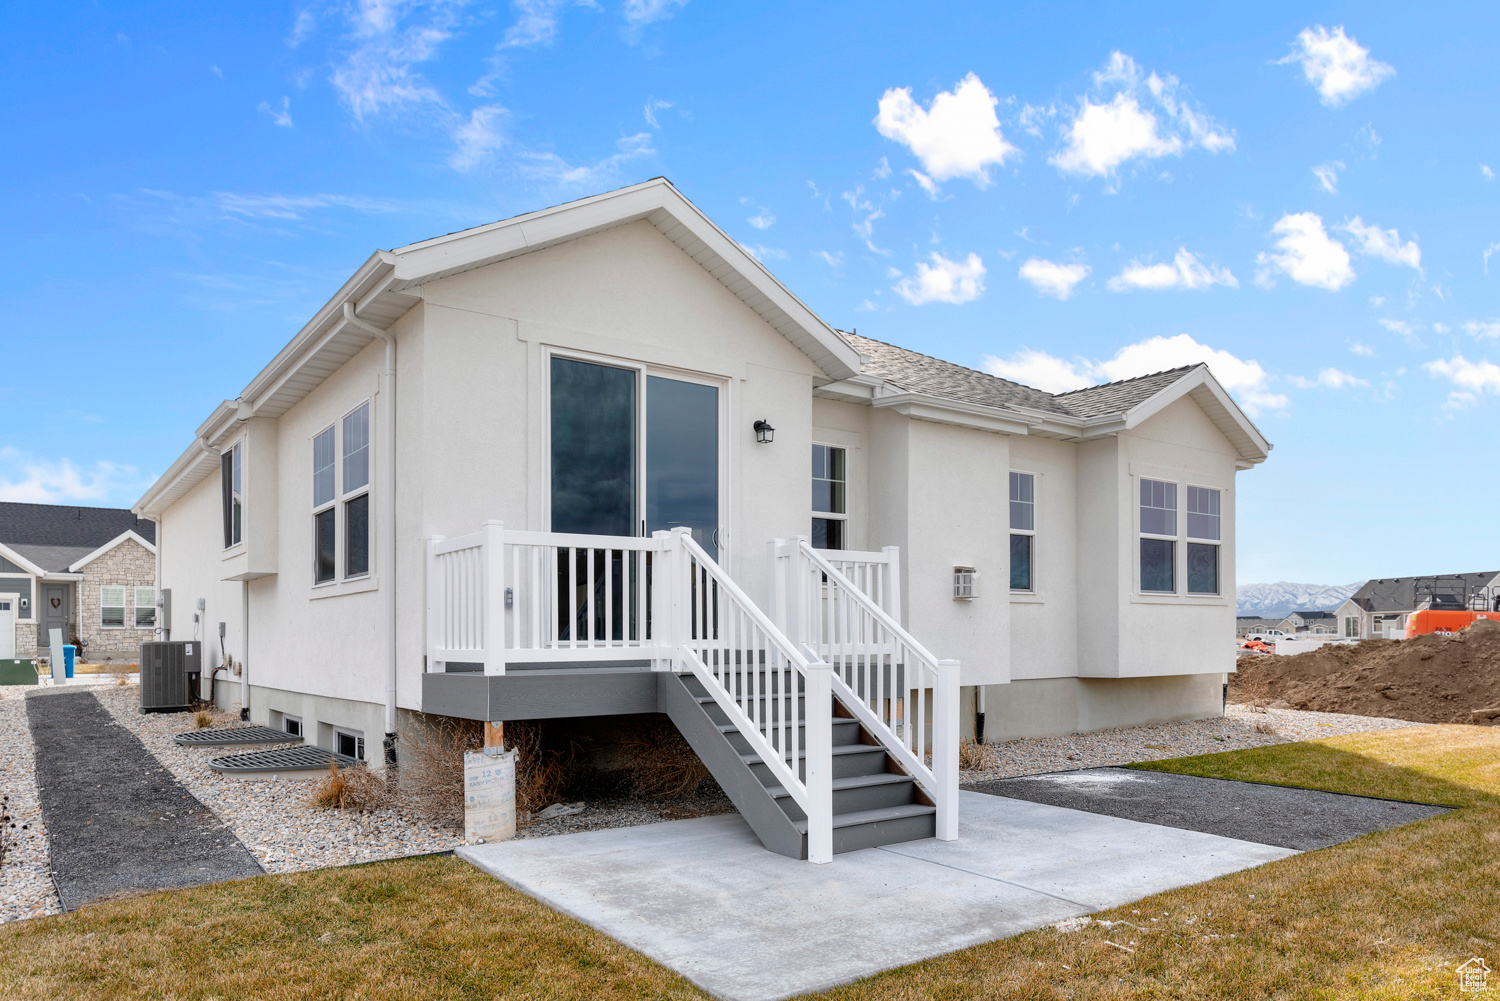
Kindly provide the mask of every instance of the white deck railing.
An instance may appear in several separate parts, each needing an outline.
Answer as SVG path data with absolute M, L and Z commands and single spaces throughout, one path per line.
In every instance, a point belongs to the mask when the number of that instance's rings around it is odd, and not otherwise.
M 843 550 L 816 550 L 820 555 L 831 564 L 860 591 L 872 599 L 892 618 L 898 623 L 902 621 L 902 606 L 899 547 L 884 547 L 880 552 L 863 552 Z M 771 546 L 775 547 L 780 540 L 773 540 Z
M 505 675 L 507 664 L 648 660 L 653 668 L 693 674 L 808 818 L 808 854 L 815 863 L 832 860 L 832 701 L 834 680 L 828 665 L 797 647 L 683 528 L 640 538 L 506 531 L 500 522 L 486 522 L 478 533 L 454 539 L 435 537 L 428 540 L 428 671 L 440 672 L 477 665 L 488 675 Z
M 772 543 L 772 609 L 787 636 L 833 669 L 832 692 L 914 778 L 937 808 L 937 838 L 951 841 L 957 838 L 959 662 L 938 659 L 909 634 L 878 601 L 842 573 L 825 554 L 812 548 L 806 536 Z

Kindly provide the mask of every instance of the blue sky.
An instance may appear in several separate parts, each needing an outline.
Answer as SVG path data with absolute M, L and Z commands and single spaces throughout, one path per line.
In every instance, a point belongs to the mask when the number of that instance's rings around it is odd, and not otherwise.
M 208 15 L 163 4 L 12 7 L 0 49 L 8 155 L 0 165 L 0 262 L 7 269 L 0 357 L 0 499 L 127 505 L 177 456 L 217 401 L 235 394 L 371 252 L 664 174 L 832 324 L 1055 390 L 1206 359 L 1277 446 L 1269 462 L 1239 478 L 1239 579 L 1319 581 L 1500 568 L 1500 536 L 1492 528 L 1500 415 L 1500 276 L 1500 155 L 1492 65 L 1500 13 L 1493 5 L 1269 4 L 1215 13 L 1200 5 L 780 4 L 519 1 L 216 5 Z

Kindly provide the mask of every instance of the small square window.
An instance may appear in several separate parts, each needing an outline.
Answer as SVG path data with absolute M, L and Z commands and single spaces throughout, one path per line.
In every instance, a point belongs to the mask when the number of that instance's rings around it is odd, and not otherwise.
M 303 724 L 301 718 L 284 714 L 282 722 L 283 724 L 283 731 L 290 735 L 300 737 L 303 735 Z
M 361 761 L 365 760 L 364 738 L 362 734 L 343 730 L 335 730 L 335 751 L 339 754 Z
M 834 519 L 812 518 L 811 544 L 813 548 L 827 550 L 841 550 L 845 548 L 844 539 L 844 521 Z

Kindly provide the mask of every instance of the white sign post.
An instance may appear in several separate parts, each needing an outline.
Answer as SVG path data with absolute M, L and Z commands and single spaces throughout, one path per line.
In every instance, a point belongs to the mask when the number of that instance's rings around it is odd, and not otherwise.
M 54 684 L 66 684 L 66 670 L 61 629 L 54 628 L 49 630 L 49 641 L 52 679 Z

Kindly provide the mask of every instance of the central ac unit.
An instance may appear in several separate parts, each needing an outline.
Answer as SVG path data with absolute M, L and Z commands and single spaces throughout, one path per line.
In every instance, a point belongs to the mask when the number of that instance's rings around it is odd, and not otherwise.
M 142 643 L 139 666 L 140 679 L 141 712 L 164 711 L 180 711 L 190 708 L 192 701 L 192 682 L 201 671 L 201 643 L 194 641 L 160 641 Z

